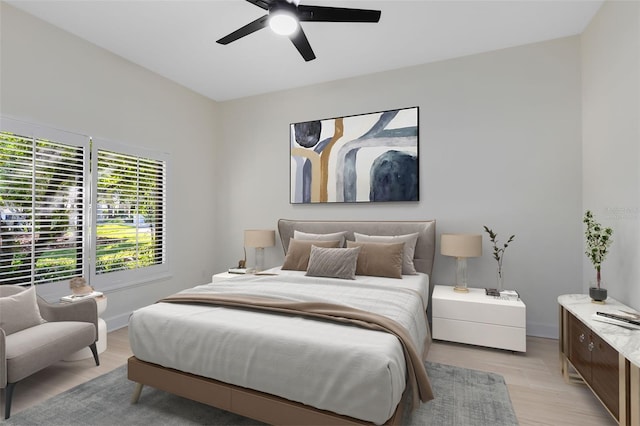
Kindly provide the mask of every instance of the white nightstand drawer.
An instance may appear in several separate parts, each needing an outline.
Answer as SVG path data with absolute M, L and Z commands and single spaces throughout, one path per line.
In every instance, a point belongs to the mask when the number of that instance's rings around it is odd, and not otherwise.
M 483 346 L 522 352 L 526 352 L 526 334 L 524 328 L 513 327 L 491 324 L 487 324 L 433 317 L 433 339 Z
M 458 293 L 453 291 L 453 287 L 436 285 L 432 294 L 433 335 L 434 339 L 526 352 L 526 306 L 521 300 L 515 301 L 501 300 L 486 295 L 484 289 L 470 288 L 468 293 Z
M 445 318 L 463 321 L 468 321 L 507 326 L 526 327 L 526 311 L 522 302 L 497 300 L 483 295 L 489 299 L 491 299 L 490 304 L 484 301 L 464 300 L 439 299 L 437 304 L 434 303 L 433 310 L 433 317 Z

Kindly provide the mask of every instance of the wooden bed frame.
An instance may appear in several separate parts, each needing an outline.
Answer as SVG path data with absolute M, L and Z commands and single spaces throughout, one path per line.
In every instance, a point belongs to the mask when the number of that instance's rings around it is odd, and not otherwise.
M 229 384 L 212 379 L 142 361 L 133 356 L 128 361 L 128 379 L 137 383 L 131 402 L 138 403 L 144 384 L 149 386 L 243 416 L 270 424 L 287 425 L 370 425 L 371 423 L 323 410 L 265 393 Z M 305 221 L 281 219 L 278 223 L 279 232 L 285 253 L 295 230 L 312 233 L 330 233 L 348 230 L 347 239 L 354 239 L 353 232 L 371 235 L 399 235 L 419 232 L 414 258 L 416 269 L 431 276 L 435 251 L 435 221 Z M 401 422 L 406 396 L 406 391 L 393 416 L 384 424 L 397 426 Z M 430 307 L 433 284 L 430 279 L 429 305 Z

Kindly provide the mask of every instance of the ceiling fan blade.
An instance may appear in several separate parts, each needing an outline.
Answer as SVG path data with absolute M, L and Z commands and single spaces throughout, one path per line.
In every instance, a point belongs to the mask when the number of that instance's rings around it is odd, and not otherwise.
M 259 30 L 267 26 L 268 20 L 268 14 L 261 17 L 237 30 L 218 40 L 217 39 L 217 43 L 225 45 L 230 43 L 250 34 Z
M 273 2 L 272 0 L 245 0 L 265 10 L 269 10 L 269 8 Z
M 375 23 L 379 21 L 382 11 L 376 10 L 342 8 L 316 6 L 298 5 L 298 17 L 300 21 L 331 22 L 356 22 Z
M 290 36 L 290 38 L 294 45 L 302 56 L 307 62 L 315 59 L 316 57 L 304 32 L 301 26 L 295 34 Z

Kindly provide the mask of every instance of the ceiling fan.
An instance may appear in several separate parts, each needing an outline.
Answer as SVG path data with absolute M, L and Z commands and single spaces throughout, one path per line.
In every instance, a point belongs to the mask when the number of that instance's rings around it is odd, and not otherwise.
M 217 43 L 226 45 L 263 28 L 268 25 L 275 33 L 288 36 L 304 59 L 308 61 L 315 59 L 316 57 L 299 22 L 356 22 L 375 23 L 379 21 L 381 12 L 377 10 L 358 9 L 303 5 L 299 5 L 299 0 L 245 0 L 269 12 L 261 17 L 218 40 Z

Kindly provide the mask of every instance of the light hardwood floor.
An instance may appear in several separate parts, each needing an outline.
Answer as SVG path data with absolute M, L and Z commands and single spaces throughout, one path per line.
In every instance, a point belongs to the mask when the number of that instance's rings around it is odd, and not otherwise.
M 527 337 L 527 354 L 518 354 L 504 351 L 436 341 L 432 345 L 428 359 L 435 362 L 497 373 L 505 378 L 520 425 L 576 425 L 583 426 L 616 424 L 596 398 L 584 385 L 566 384 L 561 377 L 557 340 Z M 60 362 L 20 382 L 15 388 L 12 412 L 14 414 L 79 384 L 106 373 L 125 363 L 131 352 L 129 345 L 127 327 L 108 334 L 108 349 L 100 355 L 101 365 L 97 368 L 92 359 L 70 362 Z M 127 424 L 124 418 L 122 424 Z
M 584 384 L 569 384 L 565 383 L 560 370 L 559 345 L 557 340 L 532 337 L 527 337 L 527 353 L 523 354 L 452 343 L 434 342 L 428 356 L 429 361 L 436 362 L 500 374 L 505 378 L 516 415 L 521 426 L 531 425 L 570 426 L 605 426 L 617 424 L 589 389 Z

